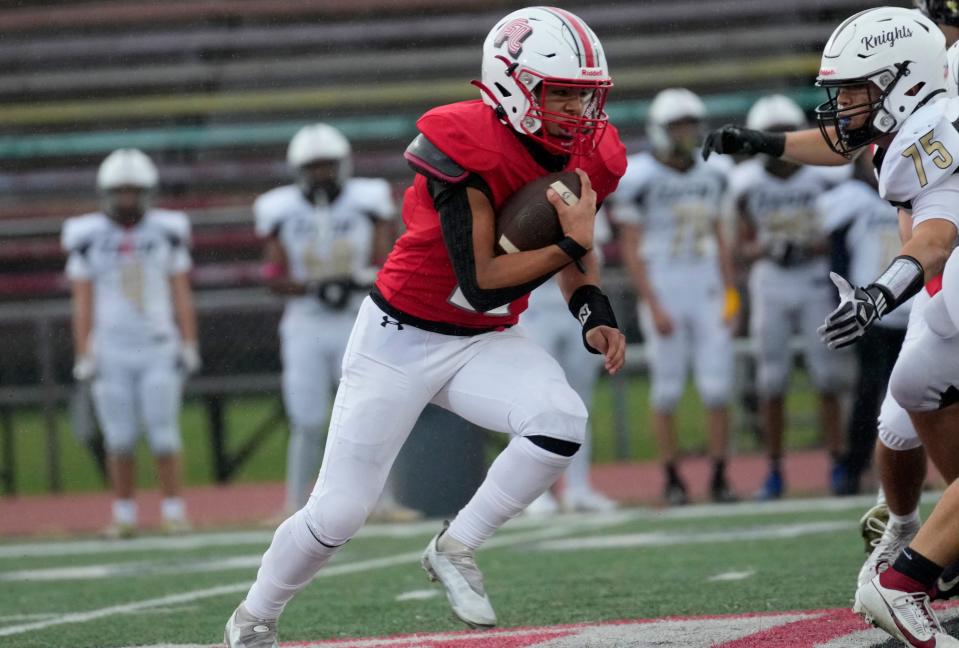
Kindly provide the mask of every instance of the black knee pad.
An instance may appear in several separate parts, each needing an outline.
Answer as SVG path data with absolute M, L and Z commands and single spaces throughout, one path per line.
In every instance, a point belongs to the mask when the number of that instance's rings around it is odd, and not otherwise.
M 565 457 L 570 457 L 574 455 L 581 446 L 581 444 L 573 442 L 542 435 L 534 435 L 525 437 L 527 439 L 535 445 L 549 452 Z

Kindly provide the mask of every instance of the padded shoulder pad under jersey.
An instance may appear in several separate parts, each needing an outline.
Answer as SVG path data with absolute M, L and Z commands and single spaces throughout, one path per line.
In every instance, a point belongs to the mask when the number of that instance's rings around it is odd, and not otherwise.
M 61 244 L 64 250 L 69 253 L 84 247 L 89 244 L 90 240 L 106 227 L 108 223 L 107 217 L 99 213 L 93 213 L 80 216 L 68 218 L 64 223 L 61 236 Z
M 466 179 L 469 174 L 467 170 L 452 160 L 447 155 L 428 140 L 423 134 L 419 134 L 410 144 L 404 153 L 404 157 L 409 165 L 415 172 L 420 173 L 429 178 L 448 183 L 459 183 Z
M 879 191 L 883 199 L 897 203 L 905 203 L 913 200 L 922 192 L 930 189 L 949 177 L 959 169 L 959 133 L 954 123 L 959 117 L 959 99 L 954 98 L 935 102 L 922 108 L 907 119 L 888 148 L 883 159 L 879 176 Z

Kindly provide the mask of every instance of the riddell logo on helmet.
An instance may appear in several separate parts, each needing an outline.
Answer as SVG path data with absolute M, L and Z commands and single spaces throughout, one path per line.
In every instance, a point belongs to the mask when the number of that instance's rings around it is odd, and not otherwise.
M 584 76 L 604 76 L 604 72 L 602 68 L 581 68 L 580 73 Z
M 908 27 L 896 27 L 892 30 L 889 30 L 876 35 L 862 37 L 861 42 L 867 50 L 872 49 L 887 44 L 891 47 L 895 47 L 895 42 L 899 39 L 911 37 L 913 33 Z
M 504 25 L 497 34 L 494 40 L 494 46 L 499 47 L 506 43 L 508 52 L 515 60 L 522 51 L 522 42 L 532 33 L 532 29 L 529 24 L 527 18 L 517 18 Z
M 832 75 L 836 73 L 835 70 L 831 69 L 824 68 L 819 70 L 819 76 L 828 76 Z

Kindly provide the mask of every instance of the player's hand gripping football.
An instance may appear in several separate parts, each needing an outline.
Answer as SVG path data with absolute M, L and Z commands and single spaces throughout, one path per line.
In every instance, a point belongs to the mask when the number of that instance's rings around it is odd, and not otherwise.
M 580 178 L 581 188 L 579 200 L 570 206 L 556 191 L 551 188 L 546 191 L 547 198 L 557 211 L 559 221 L 564 234 L 574 240 L 585 249 L 590 250 L 593 246 L 593 240 L 597 198 L 596 192 L 592 188 L 588 174 L 578 167 L 575 171 Z
M 604 366 L 610 375 L 616 374 L 622 367 L 625 361 L 626 342 L 624 334 L 617 329 L 609 326 L 598 326 L 586 332 L 586 340 L 590 346 L 604 355 Z
M 873 295 L 864 288 L 854 287 L 845 279 L 832 271 L 829 276 L 839 291 L 840 305 L 828 315 L 824 324 L 817 329 L 822 341 L 831 349 L 835 350 L 852 344 L 860 338 L 871 324 L 879 318 L 880 313 Z

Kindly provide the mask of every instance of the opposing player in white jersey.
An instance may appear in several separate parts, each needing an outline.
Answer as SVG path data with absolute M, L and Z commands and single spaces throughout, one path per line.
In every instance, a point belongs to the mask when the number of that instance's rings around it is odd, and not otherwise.
M 834 189 L 821 195 L 817 203 L 820 216 L 832 241 L 833 271 L 849 277 L 854 285 L 864 285 L 886 268 L 896 255 L 900 247 L 898 210 L 879 196 L 875 171 L 870 155 L 861 155 L 855 161 L 854 176 Z M 911 299 L 870 328 L 855 349 L 858 359 L 859 373 L 847 429 L 846 451 L 843 459 L 845 483 L 838 490 L 839 494 L 855 494 L 859 492 L 861 475 L 869 465 L 875 447 L 877 419 L 892 369 L 904 340 L 911 310 Z
M 939 275 L 955 245 L 959 221 L 959 179 L 954 175 L 959 165 L 959 135 L 954 124 L 959 118 L 959 99 L 947 99 L 947 57 L 944 37 L 932 22 L 916 12 L 890 7 L 863 11 L 842 22 L 826 44 L 817 83 L 829 91 L 829 100 L 816 109 L 821 129 L 831 149 L 847 157 L 866 146 L 875 143 L 880 195 L 911 210 L 903 213 L 903 245 L 889 267 L 869 284 L 857 288 L 836 274 L 832 276 L 842 299 L 820 330 L 824 342 L 832 349 L 855 343 L 874 323 L 923 290 L 925 282 Z M 890 381 L 890 393 L 910 415 L 928 451 L 948 481 L 955 479 L 959 455 L 959 441 L 954 432 L 959 374 L 959 347 L 949 337 L 948 322 L 941 300 L 929 302 L 923 315 L 927 326 L 904 344 Z M 920 537 L 885 570 L 877 564 L 877 575 L 858 587 L 855 610 L 909 645 L 927 647 L 959 644 L 943 633 L 929 605 L 929 596 L 945 566 L 959 557 L 943 550 L 942 537 Z
M 360 304 L 375 275 L 374 258 L 385 258 L 386 250 L 375 249 L 381 230 L 390 225 L 396 211 L 389 184 L 385 180 L 352 177 L 352 156 L 350 142 L 336 129 L 323 123 L 306 126 L 297 132 L 288 146 L 287 163 L 297 182 L 271 190 L 258 198 L 254 205 L 256 233 L 265 241 L 264 277 L 273 292 L 289 297 L 280 326 L 283 373 L 282 384 L 284 402 L 291 425 L 287 462 L 286 514 L 290 514 L 304 506 L 318 471 L 333 389 L 339 379 L 343 353 Z M 389 507 L 399 513 L 405 509 Z
M 820 344 L 816 330 L 823 314 L 834 306 L 834 293 L 828 282 L 828 239 L 817 216 L 816 199 L 835 182 L 836 174 L 833 170 L 798 165 L 769 157 L 763 157 L 741 163 L 731 175 L 731 204 L 739 223 L 736 249 L 741 258 L 752 265 L 749 277 L 750 303 L 750 332 L 756 346 L 758 368 L 757 387 L 770 469 L 764 485 L 756 494 L 759 499 L 774 499 L 782 496 L 785 487 L 781 464 L 785 424 L 784 397 L 792 364 L 790 338 L 795 330 L 803 339 L 805 363 L 819 398 L 820 426 L 828 449 L 837 466 L 842 446 L 838 392 L 843 382 L 842 360 Z M 801 129 L 807 124 L 802 110 L 791 100 L 780 94 L 758 100 L 749 111 L 746 124 L 752 129 L 781 132 Z
M 592 355 L 582 356 L 581 329 L 568 319 L 568 305 L 556 280 L 551 280 L 533 291 L 530 297 L 528 310 L 523 314 L 522 327 L 559 362 L 570 385 L 582 399 L 588 411 L 592 412 L 593 396 L 602 366 L 600 358 Z M 583 444 L 572 460 L 564 475 L 565 483 L 559 500 L 548 490 L 527 508 L 527 514 L 538 515 L 554 513 L 561 509 L 574 512 L 600 512 L 616 509 L 616 503 L 594 488 L 590 480 L 592 430 L 588 421 Z M 604 209 L 597 212 L 594 238 L 597 261 L 602 264 L 602 245 L 610 241 L 612 235 Z
M 726 175 L 715 164 L 702 162 L 697 155 L 706 109 L 700 98 L 687 89 L 668 89 L 657 94 L 651 105 L 646 129 L 653 151 L 630 156 L 627 172 L 612 202 L 615 217 L 621 226 L 621 254 L 640 301 L 639 316 L 646 342 L 651 381 L 652 427 L 658 443 L 665 474 L 664 498 L 671 504 L 686 504 L 689 500 L 687 489 L 677 469 L 679 454 L 673 415 L 683 393 L 690 364 L 693 368 L 698 392 L 707 410 L 709 450 L 714 466 L 710 494 L 714 501 L 724 502 L 734 500 L 725 475 L 729 428 L 728 403 L 734 375 L 730 328 L 737 309 L 726 307 L 728 302 L 738 303 L 722 216 L 727 187 Z
M 882 405 L 878 426 L 879 437 L 874 460 L 882 486 L 878 503 L 861 517 L 862 534 L 874 548 L 860 572 L 860 582 L 868 578 L 909 542 L 919 528 L 918 506 L 927 463 L 923 435 L 918 435 L 912 419 L 892 396 L 888 394 Z M 838 153 L 818 128 L 786 133 L 770 133 L 728 125 L 709 133 L 703 149 L 705 157 L 711 152 L 755 155 L 761 153 L 809 164 L 846 164 L 865 148 L 844 154 Z M 946 39 L 948 70 L 947 95 L 956 97 L 959 74 L 959 9 L 952 0 L 917 0 L 916 5 L 921 13 L 934 20 Z M 907 338 L 915 338 L 919 333 L 912 328 L 926 326 L 921 315 L 928 297 L 920 293 L 913 303 Z M 904 241 L 911 231 L 909 206 L 899 206 L 899 214 Z M 938 289 L 938 278 L 927 284 L 927 293 L 932 294 Z
M 68 219 L 63 226 L 62 245 L 68 256 L 66 273 L 71 282 L 73 300 L 74 376 L 77 381 L 92 381 L 92 393 L 109 460 L 110 479 L 114 493 L 113 522 L 106 532 L 113 537 L 133 536 L 138 525 L 135 498 L 135 454 L 141 423 L 154 456 L 163 497 L 161 511 L 165 529 L 172 532 L 188 529 L 185 507 L 180 495 L 179 460 L 181 441 L 178 421 L 183 376 L 199 369 L 196 322 L 188 273 L 192 265 L 189 252 L 190 224 L 186 214 L 150 207 L 158 185 L 158 172 L 152 161 L 138 149 L 119 149 L 110 154 L 99 167 L 96 184 L 102 199 L 102 211 Z

